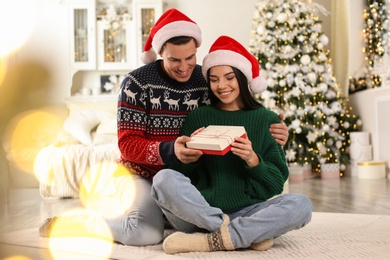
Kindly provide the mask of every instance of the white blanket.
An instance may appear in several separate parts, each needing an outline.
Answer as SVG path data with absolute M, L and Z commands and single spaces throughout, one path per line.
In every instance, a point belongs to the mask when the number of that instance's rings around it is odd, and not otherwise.
M 118 147 L 116 143 L 94 145 L 72 144 L 67 144 L 59 146 L 54 144 L 46 147 L 40 151 L 36 159 L 34 168 L 40 179 L 40 193 L 43 198 L 65 198 L 69 197 L 74 198 L 79 198 L 80 185 L 83 179 L 87 178 L 94 181 L 95 186 L 105 185 L 99 182 L 105 182 L 105 175 L 111 173 L 116 161 L 120 155 Z

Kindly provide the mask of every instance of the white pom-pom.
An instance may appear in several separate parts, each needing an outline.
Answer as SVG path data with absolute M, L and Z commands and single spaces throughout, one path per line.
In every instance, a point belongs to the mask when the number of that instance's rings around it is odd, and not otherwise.
M 143 52 L 141 55 L 141 61 L 145 64 L 149 64 L 155 61 L 156 61 L 157 57 L 157 55 L 155 51 L 151 49 L 151 50 Z
M 257 93 L 257 94 L 263 92 L 267 87 L 267 80 L 266 82 L 265 78 L 259 76 L 255 78 L 254 78 L 250 84 L 252 92 Z
M 327 45 L 329 42 L 329 38 L 325 35 L 323 35 L 320 37 L 320 41 L 323 45 Z

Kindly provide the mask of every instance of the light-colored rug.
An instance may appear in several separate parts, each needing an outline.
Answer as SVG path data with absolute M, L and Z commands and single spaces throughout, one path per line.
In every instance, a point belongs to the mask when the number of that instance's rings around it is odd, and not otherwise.
M 125 246 L 116 244 L 112 245 L 109 253 L 106 254 L 107 258 L 116 259 L 234 259 L 300 259 L 371 259 L 390 259 L 390 215 L 373 215 L 351 214 L 327 213 L 319 213 L 315 212 L 311 222 L 305 227 L 299 230 L 290 232 L 276 239 L 273 247 L 267 251 L 263 252 L 259 252 L 250 250 L 242 250 L 226 252 L 198 253 L 197 252 L 173 255 L 168 255 L 163 252 L 161 244 L 156 246 L 140 247 Z M 11 245 L 40 248 L 48 248 L 54 244 L 48 239 L 39 237 L 38 232 L 38 228 L 33 228 L 0 235 L 0 243 Z M 62 241 L 61 251 L 79 252 L 74 243 L 67 247 L 65 241 Z M 98 249 L 103 246 L 96 243 L 91 246 L 95 249 L 82 253 L 86 254 L 101 256 Z

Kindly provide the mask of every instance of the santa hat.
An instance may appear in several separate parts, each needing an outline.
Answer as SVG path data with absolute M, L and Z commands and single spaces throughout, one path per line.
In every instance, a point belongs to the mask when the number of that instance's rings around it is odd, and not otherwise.
M 145 43 L 144 51 L 141 55 L 141 60 L 146 64 L 154 62 L 157 58 L 157 53 L 159 53 L 164 43 L 168 40 L 174 37 L 183 36 L 187 36 L 195 38 L 197 43 L 198 48 L 201 44 L 202 40 L 201 35 L 201 31 L 197 24 L 185 15 L 176 9 L 173 8 L 166 11 L 156 22 L 151 30 L 150 34 Z
M 255 56 L 248 52 L 248 50 L 235 40 L 227 36 L 220 36 L 213 44 L 210 49 L 208 54 L 205 57 L 203 61 L 202 70 L 203 75 L 207 80 L 207 71 L 212 67 L 222 65 L 226 65 L 234 67 L 241 71 L 246 77 L 253 93 L 260 93 L 266 89 L 267 85 L 266 80 L 260 76 L 260 67 L 258 61 Z

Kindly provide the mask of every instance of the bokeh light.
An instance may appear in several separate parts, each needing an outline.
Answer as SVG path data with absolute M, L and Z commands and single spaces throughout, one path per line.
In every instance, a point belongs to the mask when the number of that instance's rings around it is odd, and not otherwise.
M 26 42 L 26 41 L 32 32 L 35 25 L 35 18 L 36 12 L 34 11 L 36 7 L 34 1 L 28 0 L 14 0 L 12 1 L 2 1 L 0 11 L 0 58 L 6 56 Z
M 2 260 L 31 260 L 33 259 L 25 256 L 17 255 L 15 256 L 7 257 Z
M 122 165 L 112 162 L 105 161 L 91 166 L 89 170 L 85 174 L 80 185 L 80 199 L 86 209 L 98 211 L 106 217 L 113 217 L 125 214 L 134 202 L 136 188 L 132 177 L 127 168 Z
M 63 217 L 72 216 L 81 220 L 84 216 L 86 221 L 74 222 L 70 226 L 68 221 L 61 217 L 57 218 L 51 229 L 49 241 L 49 245 L 50 251 L 54 259 L 65 259 L 61 251 L 65 251 L 80 254 L 98 257 L 102 259 L 108 259 L 112 251 L 113 243 L 112 235 L 109 228 L 106 223 L 98 214 L 94 214 L 94 212 L 86 210 L 74 210 L 62 215 Z M 72 231 L 72 230 L 77 231 L 77 237 Z M 71 235 L 65 235 L 70 231 Z
M 41 149 L 50 144 L 56 137 L 56 135 L 62 126 L 62 119 L 55 114 L 50 112 L 50 108 L 44 109 L 42 108 L 28 111 L 20 114 L 9 123 L 4 136 L 3 146 L 8 154 L 8 158 L 16 167 L 25 172 L 31 174 L 35 173 L 28 162 L 34 161 Z M 39 176 L 34 176 L 38 179 L 39 179 Z
M 4 80 L 6 72 L 7 69 L 5 59 L 1 57 L 0 58 L 0 89 L 1 91 Z

